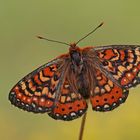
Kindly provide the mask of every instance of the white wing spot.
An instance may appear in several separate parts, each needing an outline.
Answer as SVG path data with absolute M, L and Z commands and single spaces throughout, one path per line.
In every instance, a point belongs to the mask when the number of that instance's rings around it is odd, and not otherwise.
M 65 118 L 67 118 L 67 115 L 62 116 Z
M 105 109 L 111 107 L 107 104 L 105 104 L 104 107 Z
M 56 116 L 59 117 L 60 116 L 57 112 Z
M 116 103 L 113 103 L 113 106 L 116 106 Z
M 96 109 L 99 110 L 100 108 L 100 106 L 97 106 Z
M 76 116 L 76 114 L 77 113 L 73 112 L 70 114 L 72 117 Z
M 119 98 L 119 101 L 122 101 L 122 98 Z

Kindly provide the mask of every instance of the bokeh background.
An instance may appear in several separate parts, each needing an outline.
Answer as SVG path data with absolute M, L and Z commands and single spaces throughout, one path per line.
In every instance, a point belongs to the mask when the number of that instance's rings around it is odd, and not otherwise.
M 140 0 L 39 0 L 23 0 L 25 1 L 17 0 L 0 0 L 0 140 L 59 140 L 57 139 L 65 140 L 77 140 L 81 121 L 81 118 L 70 122 L 58 121 L 52 119 L 47 114 L 39 115 L 26 112 L 12 106 L 8 100 L 8 94 L 13 85 L 24 76 L 38 67 L 59 55 L 68 51 L 67 47 L 62 45 L 40 40 L 35 37 L 37 35 L 41 35 L 49 38 L 67 42 L 69 43 L 77 40 L 85 34 L 90 31 L 101 22 L 105 22 L 104 26 L 97 31 L 78 45 L 83 46 L 93 46 L 115 44 L 140 44 Z M 89 106 L 86 125 L 84 135 L 84 140 L 133 140 L 131 139 L 140 140 L 140 86 L 137 86 L 135 89 L 131 89 L 129 96 L 125 104 L 122 105 L 112 112 L 104 113 L 93 112 Z

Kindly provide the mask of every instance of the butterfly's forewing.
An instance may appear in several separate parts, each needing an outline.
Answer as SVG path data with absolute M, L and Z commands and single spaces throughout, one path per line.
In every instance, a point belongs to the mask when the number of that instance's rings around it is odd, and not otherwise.
M 79 93 L 74 93 L 72 89 L 72 88 L 67 80 L 67 78 L 62 86 L 60 91 L 61 91 L 60 97 L 56 105 L 56 106 L 49 114 L 52 118 L 57 119 L 68 121 L 75 119 L 79 117 L 83 114 L 84 114 L 87 109 L 87 104 L 85 100 L 83 98 Z
M 13 105 L 14 105 L 24 110 L 31 112 L 39 113 L 48 112 L 52 110 L 56 96 L 55 91 L 57 90 L 57 86 L 59 82 L 61 74 L 58 70 L 61 66 L 62 67 L 64 59 L 58 58 L 40 67 L 26 76 L 15 85 L 12 89 L 9 94 L 9 99 Z
M 102 65 L 106 70 L 112 74 L 112 75 L 123 87 L 128 88 L 135 86 L 140 83 L 140 79 L 138 75 L 140 70 L 140 46 L 132 45 L 112 45 L 114 46 L 110 46 L 98 47 L 94 48 L 96 51 L 97 55 L 99 59 L 102 63 Z
M 125 101 L 128 95 L 128 89 L 135 86 L 140 83 L 139 73 L 140 69 L 140 46 L 128 45 L 112 45 L 114 46 L 109 46 L 97 47 L 93 48 L 95 54 L 96 51 L 96 57 L 97 57 L 100 64 L 100 69 L 96 69 L 96 78 L 95 80 L 97 85 L 95 86 L 93 95 L 91 95 L 91 102 L 94 110 L 101 111 L 107 111 L 111 110 L 115 108 Z M 103 73 L 104 70 L 105 70 L 107 74 Z

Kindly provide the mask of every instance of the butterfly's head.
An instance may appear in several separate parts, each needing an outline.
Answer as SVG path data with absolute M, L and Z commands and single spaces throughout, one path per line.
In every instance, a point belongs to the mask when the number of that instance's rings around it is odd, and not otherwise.
M 70 43 L 69 45 L 72 50 L 73 47 L 73 49 L 77 47 L 77 45 L 74 41 L 74 43 Z
M 69 46 L 69 52 L 76 51 L 80 51 L 80 49 L 77 45 L 76 43 L 71 43 L 69 44 L 70 48 Z

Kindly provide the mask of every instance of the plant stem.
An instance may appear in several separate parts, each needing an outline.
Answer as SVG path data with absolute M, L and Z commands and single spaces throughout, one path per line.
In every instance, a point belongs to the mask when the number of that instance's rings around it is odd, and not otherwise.
M 83 135 L 85 124 L 87 112 L 86 111 L 82 119 L 81 124 L 79 136 L 79 140 L 82 140 L 83 136 Z

